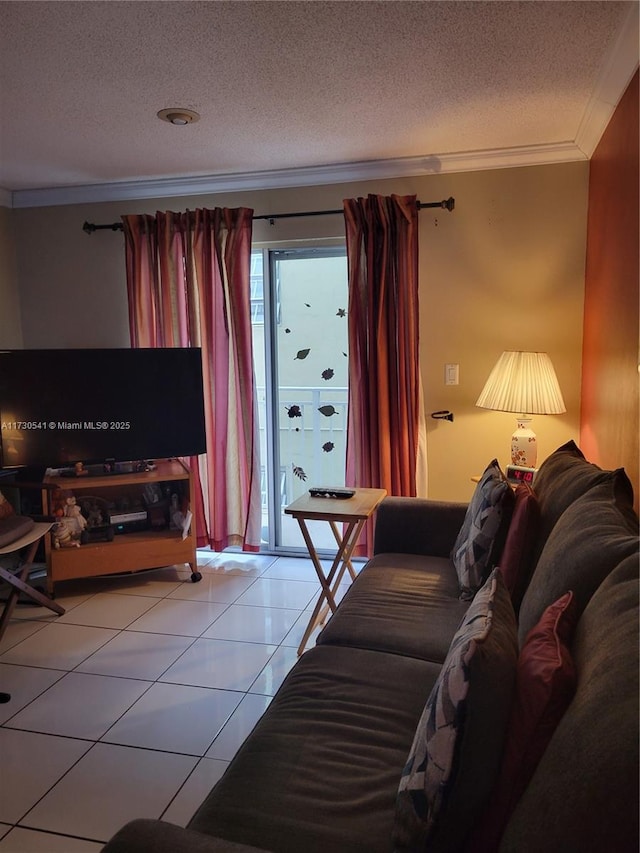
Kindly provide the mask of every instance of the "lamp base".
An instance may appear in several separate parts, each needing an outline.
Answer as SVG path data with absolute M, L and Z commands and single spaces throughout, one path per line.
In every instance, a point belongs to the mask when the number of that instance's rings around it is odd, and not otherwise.
M 536 435 L 530 427 L 532 419 L 524 416 L 517 417 L 517 427 L 511 438 L 511 460 L 512 464 L 529 468 L 535 468 L 537 459 L 537 442 Z

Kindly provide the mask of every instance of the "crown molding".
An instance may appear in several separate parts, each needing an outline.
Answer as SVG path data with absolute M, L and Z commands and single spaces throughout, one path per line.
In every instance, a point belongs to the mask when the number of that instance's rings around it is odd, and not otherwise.
M 10 207 L 19 208 L 135 200 L 305 186 L 322 185 L 359 181 L 483 170 L 568 162 L 585 159 L 584 153 L 572 142 L 501 149 L 369 161 L 287 169 L 215 175 L 167 178 L 99 184 L 18 190 L 8 194 L 11 198 Z
M 563 163 L 590 159 L 621 97 L 638 67 L 639 57 L 640 3 L 633 1 L 622 23 L 581 121 L 575 141 L 500 149 L 483 150 L 276 170 L 152 179 L 10 191 L 0 187 L 0 206 L 21 208 L 148 199 L 331 184 L 404 177 Z
M 608 61 L 604 65 L 584 114 L 576 136 L 576 144 L 584 153 L 589 160 L 592 156 L 612 116 L 619 101 L 638 67 L 640 51 L 639 41 L 640 25 L 640 5 L 633 1 L 609 53 Z

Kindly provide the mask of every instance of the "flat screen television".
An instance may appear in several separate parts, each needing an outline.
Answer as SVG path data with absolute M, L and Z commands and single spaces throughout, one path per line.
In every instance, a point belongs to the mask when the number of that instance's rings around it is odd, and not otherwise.
M 0 351 L 0 468 L 23 466 L 29 469 L 61 468 L 81 462 L 89 464 L 135 461 L 198 455 L 206 451 L 201 350 L 197 348 L 134 348 L 130 349 L 53 349 Z

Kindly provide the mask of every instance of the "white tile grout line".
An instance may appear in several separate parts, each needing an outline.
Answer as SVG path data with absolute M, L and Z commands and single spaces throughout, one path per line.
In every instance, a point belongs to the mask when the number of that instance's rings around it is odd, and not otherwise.
M 228 715 L 207 747 L 204 751 L 202 755 L 187 753 L 180 753 L 168 750 L 164 750 L 152 749 L 148 747 L 134 747 L 121 744 L 112 744 L 108 741 L 102 740 L 116 724 L 149 691 L 154 684 L 159 683 L 165 683 L 159 681 L 168 670 L 172 666 L 189 650 L 198 639 L 206 639 L 201 636 L 233 605 L 237 603 L 238 599 L 252 586 L 254 581 L 262 577 L 268 568 L 273 565 L 278 558 L 274 558 L 264 569 L 260 574 L 254 576 L 251 584 L 244 590 L 231 602 L 219 602 L 227 605 L 223 611 L 196 637 L 189 637 L 192 641 L 178 656 L 156 679 L 148 681 L 148 686 L 140 696 L 114 721 L 98 739 L 82 738 L 74 738 L 68 735 L 48 735 L 42 732 L 32 732 L 33 733 L 45 736 L 65 737 L 72 740 L 85 740 L 90 746 L 78 758 L 47 790 L 36 802 L 31 804 L 29 808 L 15 824 L 4 824 L 10 828 L 3 836 L 4 838 L 14 828 L 18 827 L 51 835 L 59 835 L 80 840 L 85 840 L 89 842 L 106 843 L 107 839 L 95 839 L 63 833 L 54 833 L 50 831 L 27 826 L 21 823 L 42 799 L 49 794 L 58 783 L 99 743 L 110 745 L 116 745 L 125 749 L 129 748 L 141 749 L 145 749 L 151 752 L 162 752 L 170 754 L 183 755 L 187 755 L 198 759 L 192 769 L 164 809 L 160 817 L 165 814 L 183 789 L 189 779 L 200 765 L 202 761 L 206 759 L 206 753 L 211 748 L 226 726 L 235 712 L 236 712 L 244 697 L 250 694 L 253 686 L 262 674 L 280 648 L 289 649 L 293 647 L 284 646 L 280 643 L 258 644 L 261 645 L 271 645 L 275 646 L 274 652 L 270 656 L 254 680 L 246 691 L 235 691 L 227 690 L 224 692 L 237 693 L 240 695 L 239 701 L 232 712 Z M 5 728 L 12 731 L 31 732 L 31 730 L 27 729 L 15 729 L 11 727 L 10 722 L 17 714 L 24 710 L 35 701 L 45 694 L 48 690 L 60 681 L 67 675 L 75 671 L 90 657 L 97 652 L 113 639 L 128 630 L 129 626 L 140 617 L 136 617 L 127 627 L 119 629 L 107 629 L 117 631 L 113 638 L 111 637 L 94 650 L 81 661 L 76 664 L 70 670 L 56 670 L 61 673 L 60 678 L 57 679 L 32 698 L 13 715 L 0 725 L 0 728 Z M 37 633 L 48 624 L 55 624 L 52 619 L 42 624 L 40 628 L 30 634 L 29 637 L 23 638 L 17 641 L 4 650 L 3 654 L 18 645 L 24 640 Z M 53 668 L 25 664 L 14 664 L 7 661 L 5 665 L 30 667 L 36 669 L 46 669 L 50 671 L 57 671 Z M 105 590 L 100 590 L 90 594 L 86 599 L 69 609 L 72 609 L 100 594 Z M 154 596 L 147 596 L 151 598 L 156 598 L 158 602 L 166 600 L 170 593 L 175 590 L 170 590 L 165 595 L 160 597 Z M 300 615 L 298 619 L 304 614 L 306 608 L 292 607 L 279 609 L 289 609 L 299 611 Z M 296 583 L 298 580 L 285 578 L 278 578 L 274 580 L 286 580 L 291 583 Z M 258 604 L 245 606 L 267 609 L 272 609 Z M 272 697 L 268 694 L 257 693 L 253 695 L 268 696 L 270 702 Z M 236 642 L 240 643 L 249 641 L 237 640 L 228 640 L 225 642 Z M 110 677 L 127 679 L 131 677 L 123 676 L 108 676 Z M 207 688 L 205 687 L 201 689 L 212 689 L 219 690 L 225 688 Z M 27 619 L 18 621 L 32 622 L 37 620 L 30 620 Z M 131 679 L 139 681 L 147 681 L 147 679 Z M 139 632 L 146 633 L 155 634 L 155 632 Z M 1 655 L 0 657 L 0 664 L 3 663 Z M 241 575 L 233 575 L 233 577 L 241 577 Z M 92 675 L 92 673 L 81 673 L 83 674 Z M 95 677 L 101 677 L 98 673 Z M 166 636 L 177 636 L 175 635 L 163 635 Z M 189 599 L 182 599 L 188 602 Z M 88 627 L 97 627 L 95 626 L 85 626 Z M 311 597 L 315 598 L 315 594 Z

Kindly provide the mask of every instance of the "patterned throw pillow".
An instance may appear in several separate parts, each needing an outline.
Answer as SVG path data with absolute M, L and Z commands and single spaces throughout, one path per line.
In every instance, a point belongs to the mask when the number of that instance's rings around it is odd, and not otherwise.
M 476 488 L 451 554 L 451 558 L 455 566 L 461 591 L 460 599 L 471 600 L 499 559 L 513 509 L 514 499 L 513 491 L 504 476 L 495 458 L 486 468 Z
M 394 839 L 396 851 L 423 851 L 427 842 L 430 853 L 461 848 L 467 834 L 486 805 L 497 774 L 512 698 L 517 659 L 517 635 L 515 618 L 509 595 L 503 583 L 500 571 L 496 568 L 474 599 L 453 639 L 442 669 L 424 708 L 400 783 L 397 797 Z
M 539 622 L 529 633 L 518 660 L 515 691 L 507 732 L 499 777 L 489 805 L 464 853 L 483 853 L 497 849 L 506 824 L 535 771 L 546 748 L 575 693 L 577 676 L 575 666 L 569 648 L 576 626 L 578 613 L 573 592 L 569 591 L 547 608 Z

